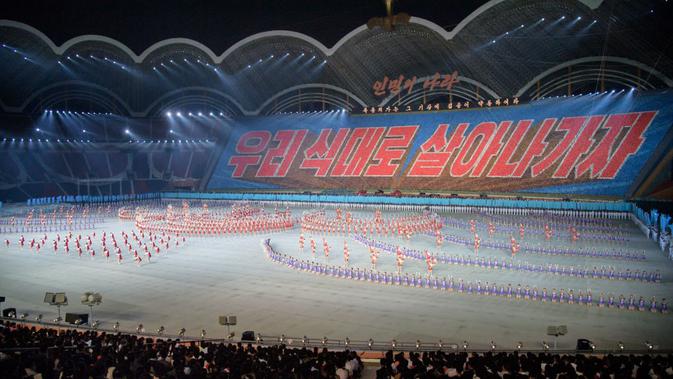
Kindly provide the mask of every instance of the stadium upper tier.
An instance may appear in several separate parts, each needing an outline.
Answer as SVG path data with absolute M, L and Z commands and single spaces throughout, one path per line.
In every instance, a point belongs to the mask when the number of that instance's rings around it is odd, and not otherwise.
M 79 36 L 57 45 L 49 37 L 29 25 L 0 19 L 0 108 L 8 113 L 39 113 L 46 109 L 64 109 L 110 113 L 134 117 L 153 117 L 175 108 L 206 107 L 230 116 L 267 114 L 310 109 L 311 104 L 320 103 L 330 109 L 358 110 L 367 105 L 405 105 L 448 98 L 471 101 L 519 96 L 525 101 L 544 96 L 590 92 L 635 87 L 644 90 L 673 86 L 673 60 L 670 52 L 650 39 L 669 4 L 652 1 L 627 2 L 616 0 L 532 0 L 491 0 L 454 26 L 447 29 L 428 20 L 412 17 L 407 24 L 397 25 L 393 31 L 363 25 L 353 30 L 329 48 L 310 36 L 290 31 L 270 31 L 249 36 L 219 53 L 196 41 L 180 38 L 159 41 L 141 52 L 133 51 L 121 41 L 98 35 Z M 387 84 L 401 76 L 406 80 L 416 77 L 416 87 L 396 93 L 375 90 L 376 83 Z M 457 72 L 457 81 L 453 86 L 425 87 L 423 82 L 435 74 L 449 74 Z M 667 7 L 654 13 L 656 7 Z

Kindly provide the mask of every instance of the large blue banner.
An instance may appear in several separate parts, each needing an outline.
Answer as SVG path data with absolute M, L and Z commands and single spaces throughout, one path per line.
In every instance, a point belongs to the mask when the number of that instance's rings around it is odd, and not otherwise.
M 643 93 L 628 91 L 538 101 L 524 105 L 419 113 L 397 113 L 353 116 L 339 111 L 237 119 L 228 143 L 208 184 L 208 189 L 280 189 L 303 190 L 328 189 L 393 189 L 440 192 L 461 191 L 497 192 L 523 192 L 623 196 L 673 123 L 673 91 Z

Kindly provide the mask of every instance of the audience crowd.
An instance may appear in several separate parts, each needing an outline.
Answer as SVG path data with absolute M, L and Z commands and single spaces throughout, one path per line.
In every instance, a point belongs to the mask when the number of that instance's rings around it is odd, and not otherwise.
M 113 334 L 101 332 L 64 329 L 37 328 L 9 322 L 0 322 L 0 378 L 32 378 L 36 379 L 65 378 L 246 378 L 254 379 L 273 378 L 315 378 L 350 379 L 362 377 L 363 363 L 358 353 L 351 351 L 331 351 L 315 348 L 290 348 L 284 345 L 262 347 L 239 343 L 193 342 L 165 339 L 155 339 L 119 333 Z M 389 350 L 380 361 L 380 366 L 375 372 L 376 378 L 456 378 L 487 379 L 551 378 L 555 379 L 594 378 L 608 379 L 631 378 L 673 378 L 673 355 L 561 355 L 549 353 L 487 353 L 445 352 L 395 353 Z

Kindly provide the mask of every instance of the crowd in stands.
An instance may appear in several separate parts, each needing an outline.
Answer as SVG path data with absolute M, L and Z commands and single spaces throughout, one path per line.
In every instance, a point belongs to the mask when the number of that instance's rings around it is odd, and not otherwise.
M 351 351 L 331 351 L 315 348 L 290 348 L 284 345 L 263 347 L 240 343 L 200 342 L 181 342 L 177 340 L 149 338 L 126 334 L 64 329 L 39 328 L 8 322 L 0 322 L 0 378 L 192 378 L 311 378 L 352 379 L 361 377 L 363 363 L 358 353 Z M 623 378 L 673 379 L 673 355 L 561 355 L 550 353 L 489 353 L 443 352 L 395 353 L 389 350 L 380 361 L 380 366 L 376 373 L 376 378 L 443 378 L 500 379 L 539 378 L 567 379 L 586 378 L 616 379 Z
M 29 327 L 4 321 L 0 326 L 0 378 L 173 378 L 337 378 L 344 379 L 358 377 L 363 364 L 355 352 L 332 351 L 303 348 L 288 348 L 284 346 L 260 347 L 238 343 L 234 344 L 207 342 L 196 342 L 184 343 L 176 340 L 154 339 L 125 334 L 110 334 L 92 331 L 65 330 L 60 333 L 55 329 Z
M 568 379 L 577 379 L 581 378 L 594 379 L 644 378 L 653 379 L 673 378 L 673 356 L 653 355 L 607 355 L 599 356 L 579 354 L 575 355 L 562 355 L 551 353 L 510 353 L 504 352 L 470 353 L 425 352 L 421 353 L 395 354 L 390 351 L 380 361 L 380 367 L 376 373 L 376 378 L 429 378 L 512 379 L 535 378 Z

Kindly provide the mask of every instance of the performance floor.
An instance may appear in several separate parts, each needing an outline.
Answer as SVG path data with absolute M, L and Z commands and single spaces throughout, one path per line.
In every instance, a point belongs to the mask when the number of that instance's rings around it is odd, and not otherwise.
M 86 291 L 98 291 L 104 296 L 102 304 L 94 308 L 94 316 L 108 328 L 117 320 L 123 330 L 133 330 L 141 322 L 147 331 L 154 331 L 162 324 L 171 335 L 184 327 L 188 336 L 199 336 L 203 328 L 209 337 L 226 337 L 226 328 L 218 325 L 218 315 L 236 315 L 239 324 L 232 328 L 238 338 L 245 329 L 268 335 L 339 339 L 387 341 L 435 342 L 441 339 L 447 344 L 468 341 L 471 348 L 487 348 L 493 340 L 498 346 L 513 348 L 520 340 L 526 348 L 541 348 L 543 339 L 553 345 L 553 338 L 546 335 L 548 325 L 567 325 L 568 335 L 558 338 L 558 348 L 573 348 L 578 338 L 590 339 L 600 348 L 613 348 L 622 340 L 627 349 L 642 349 L 646 340 L 661 348 L 673 348 L 673 315 L 665 314 L 521 300 L 427 289 L 385 285 L 327 277 L 290 269 L 267 258 L 261 246 L 261 239 L 269 238 L 276 251 L 310 260 L 309 233 L 305 233 L 307 247 L 303 253 L 298 249 L 299 227 L 292 231 L 240 237 L 189 237 L 184 245 L 162 253 L 139 267 L 127 256 L 120 266 L 112 258 L 107 263 L 98 248 L 95 260 L 72 252 L 67 257 L 62 250 L 55 254 L 49 242 L 39 254 L 17 244 L 19 234 L 1 235 L 11 241 L 10 247 L 0 246 L 0 296 L 7 296 L 3 307 L 15 307 L 19 313 L 28 312 L 30 318 L 41 312 L 46 320 L 56 318 L 56 309 L 43 302 L 45 292 L 67 292 L 70 303 L 62 312 L 87 313 L 89 308 L 80 304 L 79 296 Z M 439 264 L 434 269 L 435 276 L 459 279 L 544 288 L 569 288 L 592 292 L 595 301 L 601 293 L 649 298 L 673 298 L 673 263 L 629 220 L 611 220 L 611 224 L 625 229 L 626 242 L 575 242 L 596 248 L 619 249 L 645 253 L 646 260 L 638 261 L 519 253 L 514 259 L 536 264 L 556 264 L 589 267 L 613 266 L 617 270 L 660 270 L 662 283 L 592 279 L 455 265 Z M 442 254 L 474 255 L 473 249 L 445 242 L 439 249 L 433 237 L 416 235 L 409 241 L 389 237 L 378 240 Z M 368 248 L 349 238 L 350 266 L 369 269 L 370 265 Z M 483 243 L 490 241 L 485 226 L 492 217 L 484 215 L 442 213 L 447 217 L 464 222 L 474 218 Z M 132 230 L 133 222 L 110 218 L 96 227 L 97 234 Z M 342 264 L 344 237 L 326 236 L 331 249 L 330 264 Z M 380 254 L 378 270 L 395 272 L 395 254 Z M 403 273 L 426 273 L 425 261 L 406 260 Z M 508 259 L 510 251 L 482 248 L 478 256 Z M 543 232 L 529 230 L 523 242 L 544 244 Z M 571 241 L 558 230 L 551 245 L 559 247 L 571 246 Z M 470 230 L 444 227 L 444 233 L 471 238 Z M 314 235 L 318 246 L 317 261 L 326 262 L 322 249 L 322 236 Z M 374 217 L 372 210 L 353 211 L 353 217 Z M 498 216 L 498 222 L 520 222 L 521 218 Z M 411 213 L 382 211 L 384 218 Z M 294 217 L 299 217 L 308 208 L 291 208 Z M 497 240 L 508 241 L 510 233 L 496 233 Z M 26 241 L 44 233 L 25 233 Z M 334 217 L 334 209 L 328 208 L 327 217 Z M 50 242 L 57 233 L 47 233 Z M 72 231 L 84 235 L 93 231 Z

